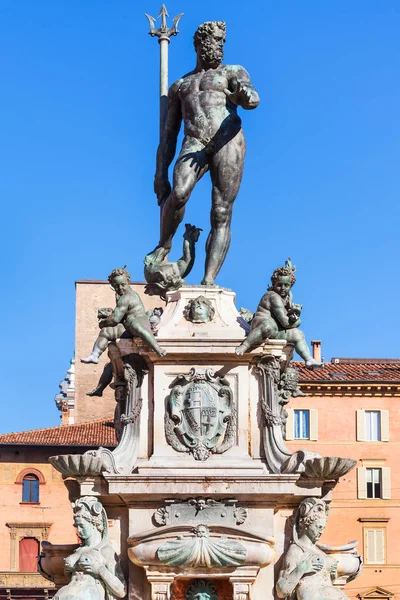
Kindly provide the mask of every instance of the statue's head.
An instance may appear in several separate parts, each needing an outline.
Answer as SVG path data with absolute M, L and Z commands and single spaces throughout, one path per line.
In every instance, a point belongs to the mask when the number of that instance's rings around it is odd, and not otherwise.
M 300 504 L 296 514 L 295 527 L 299 536 L 305 534 L 314 543 L 320 538 L 325 528 L 329 511 L 328 507 L 323 500 L 316 498 L 305 498 Z
M 84 496 L 72 504 L 74 515 L 74 526 L 78 529 L 78 534 L 83 544 L 91 535 L 94 529 L 100 532 L 102 538 L 106 537 L 108 528 L 107 521 L 107 517 L 104 509 L 101 503 L 94 497 L 88 496 Z
M 223 45 L 226 39 L 226 23 L 223 21 L 208 21 L 199 26 L 194 35 L 194 46 L 198 56 L 206 67 L 211 68 L 216 68 L 221 64 L 223 57 Z
M 117 295 L 121 296 L 128 291 L 130 282 L 130 275 L 126 268 L 126 264 L 125 267 L 121 268 L 114 269 L 109 275 L 108 280 L 112 287 L 115 291 Z
M 273 273 L 271 277 L 272 286 L 268 288 L 274 291 L 284 299 L 287 297 L 292 287 L 296 281 L 295 275 L 296 267 L 292 265 L 290 258 L 289 257 L 284 266 L 277 268 Z
M 194 323 L 205 323 L 210 321 L 214 318 L 215 310 L 210 300 L 203 296 L 199 296 L 195 298 L 190 300 L 186 306 L 184 315 L 186 319 Z
M 209 528 L 205 525 L 199 524 L 195 529 L 194 527 L 193 532 L 195 536 L 200 538 L 209 537 L 210 533 L 210 532 Z

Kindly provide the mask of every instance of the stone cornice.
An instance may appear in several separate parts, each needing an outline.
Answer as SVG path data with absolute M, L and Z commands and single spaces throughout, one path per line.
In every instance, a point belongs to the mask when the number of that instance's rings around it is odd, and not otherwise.
M 327 395 L 352 396 L 384 396 L 393 397 L 400 396 L 400 385 L 396 382 L 388 382 L 376 381 L 372 382 L 358 381 L 348 382 L 340 381 L 318 382 L 314 380 L 304 381 L 300 381 L 300 389 L 309 396 L 314 395 L 318 396 Z

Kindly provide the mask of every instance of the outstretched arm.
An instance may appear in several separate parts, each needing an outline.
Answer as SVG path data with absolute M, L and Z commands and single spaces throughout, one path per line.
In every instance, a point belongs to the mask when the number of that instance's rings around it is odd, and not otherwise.
M 224 90 L 230 102 L 247 110 L 253 109 L 257 107 L 260 101 L 259 95 L 258 94 L 250 80 L 250 77 L 247 71 L 239 65 L 235 65 L 231 69 L 229 80 L 229 90 Z
M 168 112 L 166 125 L 159 144 L 157 152 L 156 165 L 156 170 L 154 188 L 159 204 L 163 202 L 169 194 L 171 189 L 168 179 L 168 169 L 175 155 L 176 149 L 177 139 L 180 129 L 182 118 L 181 109 L 181 105 L 178 92 L 178 84 L 176 81 L 171 87 L 168 94 Z

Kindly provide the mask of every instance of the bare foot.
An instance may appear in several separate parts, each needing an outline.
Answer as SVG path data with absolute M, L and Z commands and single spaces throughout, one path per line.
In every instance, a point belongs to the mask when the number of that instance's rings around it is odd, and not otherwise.
M 313 358 L 310 358 L 310 359 L 306 361 L 306 366 L 308 369 L 312 369 L 315 367 L 322 367 L 323 365 L 322 363 L 317 361 Z
M 203 286 L 212 287 L 216 287 L 216 285 L 212 279 L 207 279 L 206 277 L 202 280 L 201 285 Z
M 91 397 L 102 397 L 102 389 L 96 388 L 90 392 L 88 392 L 85 394 Z
M 241 356 L 246 352 L 246 348 L 242 345 L 239 345 L 235 350 L 236 355 Z
M 161 357 L 165 356 L 167 354 L 167 350 L 166 350 L 162 348 L 160 348 L 157 352 L 157 354 Z
M 89 363 L 98 364 L 99 361 L 99 357 L 93 354 L 90 354 L 89 356 L 85 358 L 81 358 L 81 362 L 84 363 Z

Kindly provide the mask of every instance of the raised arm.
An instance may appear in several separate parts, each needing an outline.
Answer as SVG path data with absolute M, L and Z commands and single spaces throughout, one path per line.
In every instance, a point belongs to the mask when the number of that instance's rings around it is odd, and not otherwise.
M 117 557 L 112 548 L 106 546 L 101 550 L 105 560 L 105 564 L 100 564 L 98 571 L 98 575 L 103 581 L 103 582 L 112 595 L 118 598 L 124 598 L 127 592 L 125 580 Z
M 168 178 L 168 169 L 175 155 L 177 140 L 181 125 L 182 118 L 181 109 L 181 104 L 178 92 L 179 86 L 179 82 L 175 82 L 169 90 L 168 97 L 168 112 L 166 125 L 158 147 L 156 161 L 156 171 L 154 185 L 154 190 L 157 196 L 159 205 L 167 198 L 171 190 Z
M 257 107 L 260 101 L 260 99 L 258 94 L 250 80 L 250 77 L 247 71 L 240 65 L 233 65 L 230 70 L 230 74 L 228 83 L 229 87 L 225 92 L 230 102 L 247 110 L 253 109 Z

